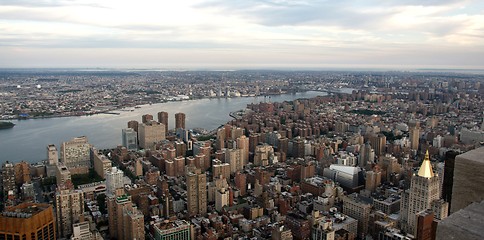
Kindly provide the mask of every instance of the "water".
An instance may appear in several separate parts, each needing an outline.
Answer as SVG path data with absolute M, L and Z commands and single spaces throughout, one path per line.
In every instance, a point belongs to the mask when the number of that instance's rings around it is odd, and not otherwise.
M 300 93 L 279 95 L 268 97 L 249 97 L 225 99 L 206 99 L 177 102 L 172 102 L 149 105 L 144 105 L 131 112 L 123 112 L 119 115 L 101 114 L 89 116 L 36 119 L 14 121 L 16 126 L 10 129 L 0 130 L 0 164 L 6 161 L 17 162 L 24 160 L 32 163 L 47 159 L 47 144 L 55 144 L 60 151 L 60 143 L 79 136 L 87 136 L 89 142 L 99 149 L 113 148 L 121 144 L 121 129 L 126 128 L 128 120 L 136 120 L 140 122 L 142 114 L 152 114 L 157 121 L 157 112 L 164 111 L 169 112 L 169 129 L 174 128 L 174 114 L 183 111 L 186 115 L 186 128 L 203 128 L 209 130 L 215 129 L 231 119 L 228 113 L 245 108 L 249 103 L 258 103 L 265 100 L 273 102 L 289 101 L 300 98 L 308 98 L 325 95 L 327 93 L 312 91 Z

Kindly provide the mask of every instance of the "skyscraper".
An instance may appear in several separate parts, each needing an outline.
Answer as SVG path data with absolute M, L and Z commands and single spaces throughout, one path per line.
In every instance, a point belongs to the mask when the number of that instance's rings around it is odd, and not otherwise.
M 58 160 L 59 158 L 57 149 L 55 145 L 53 144 L 49 144 L 47 147 L 47 159 L 48 161 L 46 167 L 47 175 L 48 177 L 55 176 L 56 172 L 56 165 L 58 164 Z
M 117 195 L 116 192 L 118 189 L 122 189 L 124 186 L 124 172 L 116 167 L 112 167 L 111 171 L 105 173 L 106 181 L 106 194 L 109 195 Z
M 157 113 L 158 117 L 158 122 L 164 124 L 165 126 L 165 133 L 168 133 L 168 121 L 169 115 L 168 117 L 168 112 L 164 112 L 162 111 Z
M 175 127 L 176 129 L 180 128 L 185 129 L 185 121 L 186 115 L 183 113 L 176 113 L 175 116 Z
M 138 148 L 138 136 L 137 132 L 130 128 L 126 128 L 128 129 L 122 129 L 122 145 L 128 149 L 126 150 L 132 151 L 136 151 Z
M 242 161 L 244 165 L 247 165 L 249 161 L 249 138 L 247 138 L 244 134 L 236 139 L 237 146 L 236 146 L 237 148 L 242 150 Z
M 205 173 L 202 173 L 200 169 L 196 168 L 187 169 L 186 177 L 187 187 L 187 206 L 189 215 L 193 216 L 198 214 L 203 215 L 207 213 L 207 200 L 206 177 Z
M 427 151 L 424 159 L 417 174 L 417 175 L 412 176 L 410 189 L 402 193 L 401 208 L 401 223 L 404 230 L 416 236 L 417 232 L 417 214 L 428 209 L 432 209 L 433 202 L 439 200 L 440 190 L 440 180 L 438 176 L 434 174 L 429 157 L 428 151 Z
M 1 177 L 2 183 L 1 183 L 3 194 L 5 199 L 12 200 L 16 199 L 17 197 L 17 188 L 15 182 L 15 171 L 14 166 L 11 162 L 10 164 L 8 161 L 3 164 L 1 171 L 1 173 L 2 179 Z
M 40 203 L 23 203 L 16 206 L 8 208 L 0 215 L 0 239 L 10 239 L 35 240 L 39 239 L 52 240 L 56 240 L 55 223 L 52 205 Z

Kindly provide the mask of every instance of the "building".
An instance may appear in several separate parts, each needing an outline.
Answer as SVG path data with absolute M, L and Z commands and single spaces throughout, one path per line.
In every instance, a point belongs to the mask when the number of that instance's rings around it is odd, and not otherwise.
M 484 220 L 484 201 L 479 202 L 475 202 L 455 212 L 445 219 L 439 222 L 438 227 L 437 225 L 436 239 L 448 240 L 457 239 L 474 239 L 472 240 L 484 239 L 484 230 L 483 232 L 482 227 Z
M 361 168 L 357 167 L 352 167 L 343 165 L 331 164 L 329 168 L 324 168 L 323 172 L 323 176 L 340 183 L 343 188 L 350 190 L 356 189 L 362 185 L 360 181 L 362 174 Z
M 229 190 L 225 188 L 220 188 L 222 189 L 217 190 L 215 194 L 215 208 L 217 211 L 221 211 L 223 207 L 229 205 Z
M 58 188 L 66 189 L 67 188 L 73 188 L 71 176 L 71 172 L 69 170 L 64 164 L 61 163 L 56 166 L 56 183 Z
M 49 144 L 47 147 L 47 166 L 46 164 L 47 176 L 50 177 L 55 176 L 56 172 L 56 166 L 58 163 L 59 158 L 57 149 L 55 145 L 53 144 Z
M 96 148 L 91 148 L 91 155 L 94 167 L 95 172 L 102 178 L 104 179 L 105 177 L 105 172 L 106 172 L 110 171 L 112 166 L 112 162 L 104 155 L 103 154 L 98 152 Z
M 484 169 L 484 147 L 481 147 L 456 156 L 454 166 L 454 175 L 452 191 L 452 199 L 450 212 L 453 213 L 462 209 L 474 202 L 480 202 L 484 200 L 484 177 L 483 173 Z
M 221 162 L 217 160 L 213 160 L 214 163 L 212 167 L 213 175 L 214 177 L 221 176 L 226 179 L 230 179 L 230 164 L 226 163 L 221 163 Z
M 157 240 L 194 240 L 194 233 L 192 230 L 192 225 L 188 222 L 184 220 L 178 220 L 174 221 L 166 221 L 159 223 L 154 224 L 154 239 Z
M 112 167 L 110 172 L 106 172 L 105 174 L 106 180 L 106 194 L 109 195 L 117 195 L 116 193 L 118 189 L 123 189 L 124 185 L 124 172 L 116 167 Z
M 200 169 L 197 168 L 193 169 L 187 169 L 186 177 L 187 189 L 187 204 L 188 212 L 190 216 L 199 215 L 197 214 L 203 215 L 207 213 L 207 188 L 206 177 L 205 173 L 202 173 Z
M 262 144 L 264 145 L 258 145 L 255 150 L 254 157 L 254 165 L 257 166 L 266 166 L 273 163 L 277 162 L 277 158 L 274 156 L 274 152 L 273 147 L 267 144 Z
M 38 239 L 53 240 L 57 239 L 53 209 L 52 205 L 40 203 L 23 203 L 16 206 L 8 208 L 0 215 L 0 239 L 36 240 Z
M 128 128 L 124 129 L 122 129 L 122 146 L 126 147 L 126 149 L 130 151 L 134 151 L 138 150 L 138 134 L 134 129 Z
M 386 142 L 386 136 L 380 133 L 381 134 L 374 135 L 369 138 L 370 144 L 374 150 L 375 155 L 380 156 L 382 156 L 385 150 Z
M 433 171 L 429 157 L 428 150 L 416 176 L 412 176 L 410 189 L 402 193 L 400 212 L 400 221 L 403 229 L 414 236 L 417 234 L 417 214 L 428 209 L 432 209 L 432 203 L 439 200 L 440 192 L 440 179 Z
M 31 182 L 30 165 L 30 164 L 24 161 L 20 161 L 22 162 L 17 163 L 14 165 L 14 169 L 15 173 L 14 172 L 16 186 L 20 186 L 25 183 L 29 183 Z
M 63 189 L 59 189 L 56 193 L 55 199 L 56 215 L 57 232 L 60 237 L 69 237 L 73 232 L 73 224 L 78 223 L 81 217 L 84 213 L 84 199 L 82 190 Z
M 139 125 L 138 121 L 132 120 L 128 122 L 127 127 L 132 129 L 137 132 L 138 132 L 138 129 Z
M 183 113 L 176 113 L 175 116 L 175 128 L 178 129 L 180 128 L 185 129 L 186 127 L 185 123 L 186 115 Z
M 140 124 L 139 126 L 138 133 L 139 147 L 141 148 L 148 149 L 154 149 L 155 144 L 163 140 L 165 140 L 165 126 L 162 124 L 157 122 L 151 121 L 149 122 Z
M 110 237 L 120 240 L 145 239 L 144 221 L 144 217 L 142 213 L 137 209 L 131 201 L 131 197 L 127 195 L 122 195 L 117 197 L 112 196 L 108 197 L 107 203 L 108 207 L 108 215 L 109 229 Z
M 237 172 L 238 171 L 242 171 L 244 166 L 242 157 L 243 153 L 241 149 L 227 149 L 226 153 L 225 151 L 225 156 L 226 162 L 228 162 L 230 166 L 230 172 L 233 173 Z
M 357 220 L 358 222 L 358 236 L 362 237 L 362 238 L 368 234 L 369 219 L 372 206 L 371 204 L 365 201 L 358 195 L 358 194 L 354 193 L 343 197 L 343 213 Z
M 1 184 L 4 197 L 8 199 L 13 198 L 12 200 L 17 198 L 17 189 L 15 181 L 15 169 L 13 164 L 6 161 L 3 165 L 1 171 L 1 180 L 2 180 Z
M 145 114 L 143 115 L 142 116 L 142 123 L 147 123 L 153 121 L 153 115 L 149 114 Z
M 93 235 L 90 230 L 89 223 L 90 222 L 84 221 L 86 222 L 82 222 L 73 224 L 73 235 L 71 239 L 72 240 L 91 240 L 93 239 Z
M 410 143 L 411 143 L 410 148 L 413 150 L 418 150 L 419 146 L 420 130 L 419 126 L 418 125 L 414 127 L 412 127 L 409 129 L 409 133 Z
M 165 126 L 165 133 L 168 133 L 168 121 L 169 117 L 168 112 L 165 112 L 161 111 L 163 112 L 158 112 L 157 114 L 158 118 L 158 122 L 164 124 Z
M 330 221 L 318 221 L 318 223 L 312 226 L 311 240 L 334 240 L 335 238 L 335 232 L 332 226 L 332 222 Z
M 242 160 L 244 165 L 248 164 L 249 162 L 249 138 L 247 138 L 244 134 L 236 139 L 236 145 L 237 148 L 242 150 Z
M 92 166 L 91 167 L 90 154 L 90 148 L 93 147 L 89 143 L 87 137 L 82 136 L 73 139 L 67 142 L 63 142 L 61 146 L 61 160 L 64 165 L 70 170 L 72 175 L 79 174 L 86 174 Z

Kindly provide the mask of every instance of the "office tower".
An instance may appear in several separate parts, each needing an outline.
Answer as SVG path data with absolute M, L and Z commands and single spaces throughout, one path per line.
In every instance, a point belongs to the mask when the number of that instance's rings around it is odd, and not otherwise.
M 138 129 L 139 125 L 138 121 L 132 120 L 128 122 L 127 127 L 132 129 L 137 132 L 138 132 Z
M 202 173 L 200 169 L 196 168 L 187 170 L 186 176 L 187 188 L 187 206 L 189 215 L 192 216 L 199 214 L 204 216 L 207 212 L 207 202 L 206 177 L 205 173 Z
M 386 136 L 380 133 L 380 134 L 372 136 L 369 138 L 370 142 L 370 144 L 374 150 L 375 155 L 378 156 L 382 156 L 384 152 L 386 144 Z
M 130 128 L 126 128 L 128 129 L 122 129 L 122 146 L 127 147 L 125 148 L 129 151 L 136 151 L 138 148 L 138 133 L 132 129 Z
M 58 188 L 63 189 L 73 189 L 73 186 L 71 177 L 71 173 L 67 167 L 64 164 L 60 163 L 56 166 L 56 183 Z
M 455 156 L 454 175 L 452 193 L 452 203 L 450 212 L 454 213 L 474 202 L 480 202 L 484 200 L 484 177 L 483 173 L 484 169 L 484 147 L 481 147 L 459 155 Z
M 159 240 L 194 240 L 194 234 L 192 230 L 192 227 L 190 223 L 184 220 L 177 220 L 173 221 L 166 221 L 154 224 L 154 239 Z
M 249 162 L 249 138 L 247 138 L 244 134 L 236 139 L 236 145 L 237 148 L 242 150 L 242 159 L 243 165 L 247 165 Z
M 142 115 L 142 123 L 146 123 L 145 124 L 149 122 L 153 121 L 153 116 L 149 114 L 144 114 L 146 115 Z
M 110 172 L 106 172 L 105 174 L 106 180 L 106 195 L 116 195 L 117 190 L 125 188 L 124 187 L 124 172 L 116 167 L 112 167 Z
M 55 145 L 53 144 L 49 144 L 47 147 L 47 163 L 46 168 L 47 176 L 50 177 L 55 176 L 56 172 L 56 165 L 58 164 L 58 160 L 59 158 L 57 149 Z
M 224 188 L 220 188 L 222 189 L 217 190 L 215 194 L 215 209 L 220 212 L 225 205 L 226 207 L 229 203 L 229 193 L 228 189 Z
M 49 240 L 53 240 L 57 239 L 56 234 L 54 216 L 52 205 L 41 203 L 22 203 L 17 206 L 6 208 L 0 216 L 0 239 L 23 240 L 35 240 L 40 239 Z
M 157 113 L 158 117 L 158 122 L 164 124 L 165 126 L 165 133 L 168 133 L 168 118 L 169 120 L 168 112 L 164 112 L 162 111 Z
M 438 176 L 434 174 L 429 157 L 428 150 L 416 176 L 412 176 L 410 189 L 402 193 L 400 217 L 401 225 L 405 231 L 415 236 L 417 232 L 417 214 L 424 210 L 431 209 L 433 202 L 439 200 L 440 190 L 440 180 Z
M 266 166 L 270 164 L 268 163 L 273 163 L 275 158 L 274 153 L 273 147 L 267 144 L 262 144 L 264 145 L 258 145 L 255 150 L 254 157 L 254 165 L 257 166 Z M 243 165 L 242 168 L 240 169 L 243 169 Z
M 90 154 L 90 149 L 92 146 L 88 142 L 87 137 L 83 136 L 82 137 L 78 137 L 71 140 L 67 142 L 63 142 L 61 146 L 61 160 L 65 165 L 70 170 L 72 175 L 79 174 L 86 174 L 92 166 L 91 167 Z
M 15 182 L 15 171 L 14 166 L 11 162 L 10 164 L 8 161 L 3 164 L 1 172 L 2 180 L 2 185 L 1 183 L 4 199 L 13 200 L 17 198 L 17 188 Z
M 411 146 L 410 146 L 412 150 L 418 150 L 419 146 L 420 130 L 419 126 L 416 126 L 409 129 L 409 135 Z
M 116 197 L 112 196 L 108 197 L 107 206 L 108 204 L 108 214 L 109 230 L 111 238 L 114 238 L 120 240 L 145 239 L 144 221 L 144 217 L 142 213 L 135 207 L 131 200 L 131 197 L 127 195 L 123 195 Z
M 24 161 L 20 161 L 22 162 L 17 163 L 14 165 L 15 175 L 15 182 L 17 186 L 20 186 L 25 183 L 30 183 L 31 181 L 30 168 L 30 164 Z
M 149 122 L 140 124 L 138 133 L 139 147 L 145 149 L 154 149 L 156 143 L 161 142 L 159 141 L 165 140 L 165 126 L 162 124 L 157 122 L 151 121 Z
M 185 121 L 186 115 L 183 113 L 176 113 L 175 116 L 175 128 L 178 129 L 180 128 L 185 129 Z
M 70 236 L 74 232 L 72 227 L 74 223 L 78 223 L 80 219 L 80 216 L 84 214 L 84 199 L 82 190 L 63 189 L 59 189 L 56 193 L 55 199 L 57 231 L 60 237 L 66 237 Z
M 231 171 L 231 173 L 235 173 L 235 172 L 243 170 L 244 164 L 243 166 L 242 155 L 242 150 L 240 149 L 227 149 L 225 157 L 226 161 L 229 163 Z
M 357 220 L 358 220 L 358 236 L 363 238 L 368 232 L 368 228 L 369 224 L 370 214 L 372 206 L 371 204 L 363 200 L 357 193 L 354 193 L 343 197 L 343 213 Z

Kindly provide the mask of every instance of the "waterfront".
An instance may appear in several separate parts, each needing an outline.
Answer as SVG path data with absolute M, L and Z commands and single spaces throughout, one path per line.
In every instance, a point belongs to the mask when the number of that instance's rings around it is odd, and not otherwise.
M 152 114 L 157 119 L 156 112 L 165 111 L 169 113 L 169 129 L 174 128 L 174 114 L 183 111 L 186 115 L 186 122 L 187 128 L 203 128 L 209 130 L 215 129 L 231 119 L 228 113 L 246 108 L 247 104 L 265 101 L 277 102 L 288 101 L 300 98 L 308 98 L 325 95 L 325 92 L 310 91 L 292 94 L 275 95 L 268 97 L 251 97 L 190 100 L 191 101 L 161 103 L 141 106 L 131 111 L 117 111 L 120 115 L 106 114 L 101 114 L 89 116 L 19 120 L 11 121 L 17 125 L 10 129 L 0 130 L 0 162 L 17 162 L 24 160 L 31 163 L 46 159 L 46 145 L 55 144 L 60 152 L 60 142 L 67 141 L 76 136 L 87 136 L 90 143 L 99 149 L 113 148 L 121 144 L 121 129 L 127 127 L 127 121 L 136 120 L 140 122 L 142 114 Z

